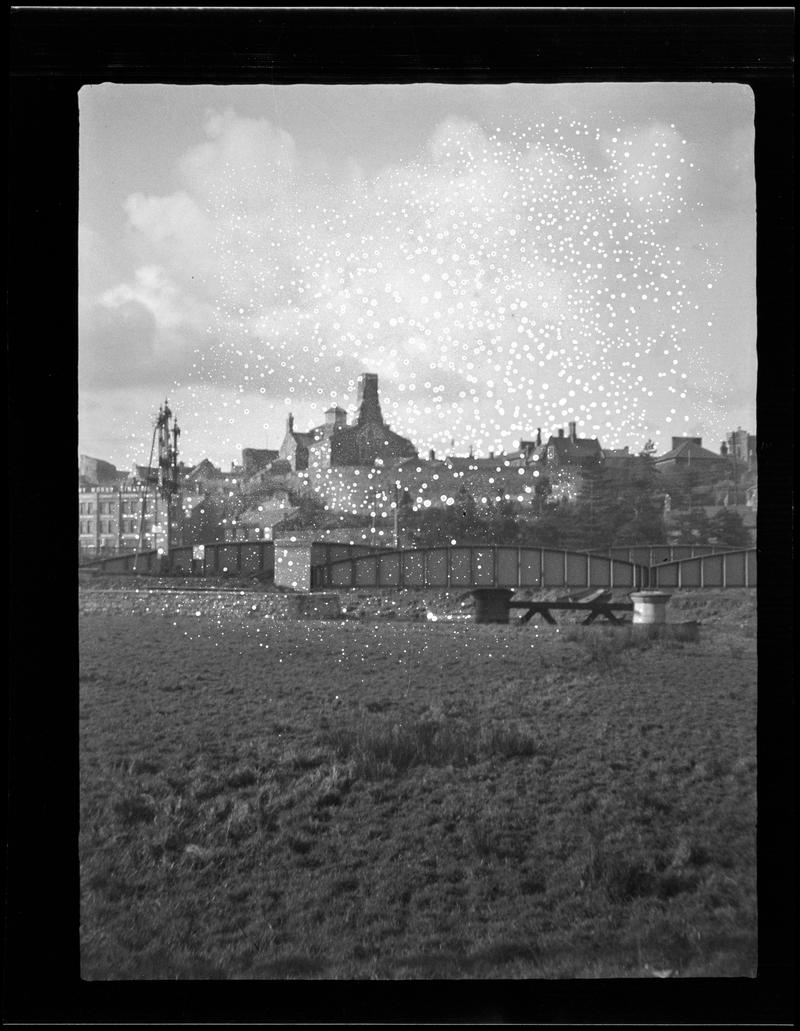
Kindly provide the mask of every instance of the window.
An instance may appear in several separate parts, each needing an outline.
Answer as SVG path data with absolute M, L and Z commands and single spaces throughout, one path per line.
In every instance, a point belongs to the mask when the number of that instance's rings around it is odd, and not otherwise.
M 89 502 L 88 504 L 87 502 L 87 514 L 94 514 L 95 508 L 94 509 L 94 504 L 93 502 Z

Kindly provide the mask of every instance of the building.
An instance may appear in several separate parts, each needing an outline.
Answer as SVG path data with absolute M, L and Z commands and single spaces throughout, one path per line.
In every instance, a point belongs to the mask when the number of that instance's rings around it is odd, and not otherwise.
M 566 468 L 578 470 L 593 466 L 601 462 L 603 458 L 603 452 L 599 442 L 596 438 L 578 438 L 577 433 L 577 422 L 573 421 L 568 423 L 569 431 L 567 435 L 561 427 L 556 436 L 550 436 L 543 450 L 543 459 L 547 468 L 551 470 Z
M 728 456 L 734 461 L 742 463 L 749 470 L 754 470 L 757 464 L 757 437 L 740 428 L 727 434 L 725 445 Z
M 242 473 L 245 478 L 249 477 L 268 468 L 271 463 L 279 457 L 279 450 L 247 448 L 242 450 Z
M 109 485 L 114 484 L 125 477 L 126 473 L 122 473 L 111 463 L 85 455 L 79 455 L 79 482 L 88 486 L 99 485 Z
M 305 433 L 294 430 L 294 418 L 291 412 L 287 419 L 285 437 L 279 449 L 279 460 L 288 464 L 288 468 L 294 472 L 308 469 L 309 449 L 319 428 Z
M 146 467 L 135 466 L 133 475 L 118 470 L 110 463 L 81 456 L 78 485 L 78 526 L 79 558 L 89 559 L 131 552 L 139 548 L 143 551 L 167 548 L 167 502 L 156 485 L 156 472 Z M 202 519 L 206 489 L 183 474 L 181 478 L 181 489 L 173 498 L 171 542 L 173 546 L 195 542 Z M 208 463 L 200 473 L 209 471 Z M 92 482 L 98 479 L 111 482 Z
M 532 441 L 520 440 L 519 444 L 520 456 L 527 464 L 533 461 L 539 461 L 542 450 L 542 440 L 541 429 L 537 428 L 536 438 Z
M 293 503 L 291 491 L 287 487 L 276 486 L 259 492 L 258 496 L 240 516 L 239 523 L 245 530 L 249 539 L 260 540 L 271 540 L 273 536 L 273 527 L 295 514 L 299 510 Z
M 603 449 L 603 466 L 609 473 L 613 481 L 620 486 L 627 486 L 633 483 L 644 483 L 650 478 L 655 469 L 652 459 L 646 454 L 631 454 L 627 446 L 621 449 Z
M 726 475 L 729 467 L 728 459 L 726 453 L 716 454 L 702 446 L 702 437 L 672 437 L 672 448 L 663 455 L 654 458 L 655 468 L 664 473 L 693 470 L 703 479 Z
M 417 450 L 409 440 L 393 432 L 383 418 L 380 406 L 378 388 L 378 375 L 364 372 L 358 379 L 358 411 L 355 424 L 348 426 L 346 412 L 336 405 L 325 412 L 325 423 L 306 432 L 295 431 L 293 415 L 289 415 L 284 439 L 279 450 L 279 459 L 288 462 L 292 471 L 302 471 L 310 468 L 321 469 L 344 466 L 353 467 L 373 466 L 377 460 L 386 463 L 405 458 L 417 458 Z
M 245 475 L 243 466 L 239 466 L 232 462 L 230 471 L 226 472 L 215 466 L 209 459 L 205 458 L 195 466 L 187 470 L 182 469 L 180 479 L 181 484 L 190 490 L 220 491 L 240 485 Z
M 126 486 L 95 486 L 79 485 L 79 549 L 82 557 L 98 557 L 136 550 L 141 530 L 143 551 L 166 547 L 167 502 L 149 487 L 131 484 Z

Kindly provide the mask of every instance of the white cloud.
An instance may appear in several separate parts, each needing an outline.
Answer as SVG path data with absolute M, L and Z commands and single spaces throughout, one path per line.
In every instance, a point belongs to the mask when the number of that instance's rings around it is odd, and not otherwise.
M 87 301 L 107 314 L 87 320 L 89 339 L 96 339 L 98 326 L 129 341 L 134 326 L 141 334 L 139 371 L 148 378 L 159 361 L 190 379 L 193 349 L 204 351 L 204 376 L 285 406 L 320 396 L 320 404 L 346 398 L 348 381 L 365 368 L 378 372 L 386 391 L 385 415 L 397 430 L 438 448 L 455 436 L 458 446 L 512 436 L 584 413 L 611 445 L 610 425 L 624 442 L 639 440 L 654 404 L 636 377 L 646 367 L 650 385 L 667 369 L 695 317 L 678 295 L 689 268 L 675 265 L 673 241 L 683 237 L 679 133 L 660 123 L 600 140 L 531 133 L 525 142 L 508 134 L 490 137 L 474 120 L 446 118 L 420 146 L 419 158 L 367 178 L 357 163 L 338 164 L 327 181 L 323 155 L 300 155 L 290 134 L 262 118 L 244 118 L 229 109 L 206 116 L 206 139 L 176 163 L 184 188 L 164 197 L 132 193 L 125 202 L 135 273 L 91 295 L 92 261 L 86 261 Z
M 296 156 L 295 144 L 290 134 L 272 125 L 268 120 L 242 117 L 229 108 L 222 112 L 210 111 L 205 122 L 205 131 L 210 140 L 190 150 L 180 161 L 180 170 L 190 189 L 205 198 L 213 200 L 218 190 L 227 186 L 241 193 L 251 184 L 255 189 L 265 175 L 281 176 L 294 170 Z

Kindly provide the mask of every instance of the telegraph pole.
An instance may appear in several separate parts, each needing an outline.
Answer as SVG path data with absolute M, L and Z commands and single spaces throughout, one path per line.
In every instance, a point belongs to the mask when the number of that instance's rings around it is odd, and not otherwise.
M 393 524 L 394 549 L 399 549 L 399 490 L 400 484 L 396 480 L 394 493 L 395 497 L 395 502 Z

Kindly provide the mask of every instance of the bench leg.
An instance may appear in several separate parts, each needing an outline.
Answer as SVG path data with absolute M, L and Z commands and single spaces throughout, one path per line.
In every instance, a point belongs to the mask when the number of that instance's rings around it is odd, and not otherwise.
M 587 625 L 593 622 L 599 614 L 595 611 L 589 613 L 589 615 L 582 621 L 582 625 Z
M 548 610 L 542 610 L 541 614 L 546 621 L 550 624 L 555 626 L 557 623 L 556 621 Z

